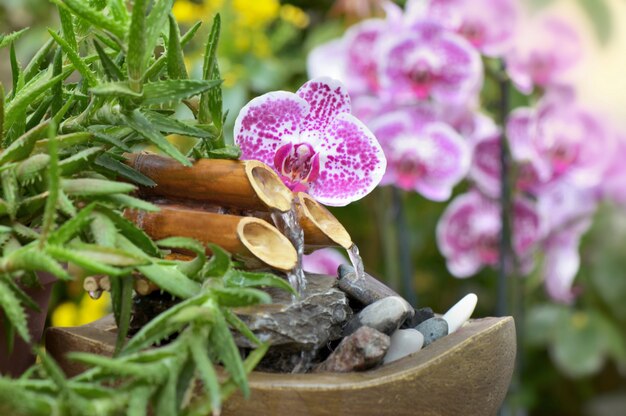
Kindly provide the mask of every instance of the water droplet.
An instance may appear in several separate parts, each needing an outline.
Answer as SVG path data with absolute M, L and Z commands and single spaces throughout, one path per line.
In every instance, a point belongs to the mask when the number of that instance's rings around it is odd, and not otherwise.
M 100 298 L 102 294 L 102 291 L 100 290 L 94 290 L 92 291 L 88 291 L 88 295 L 93 299 L 96 300 Z

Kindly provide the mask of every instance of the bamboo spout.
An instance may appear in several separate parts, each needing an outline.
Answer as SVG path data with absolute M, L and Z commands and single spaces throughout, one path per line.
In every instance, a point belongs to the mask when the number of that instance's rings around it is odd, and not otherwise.
M 257 260 L 273 268 L 283 271 L 288 271 L 296 267 L 297 257 L 296 251 L 288 239 L 274 227 L 265 221 L 257 218 L 214 213 L 201 211 L 180 207 L 162 205 L 160 212 L 148 213 L 126 210 L 126 216 L 133 221 L 154 239 L 160 239 L 175 236 L 181 236 L 193 238 L 205 243 L 215 243 L 231 253 L 242 258 Z
M 305 193 L 299 192 L 297 195 L 298 199 L 297 212 L 299 221 L 304 232 L 305 244 L 308 248 L 320 248 L 335 245 L 348 249 L 353 245 L 352 239 L 347 231 L 339 221 L 322 205 Z
M 155 188 L 142 188 L 142 194 L 190 199 L 214 203 L 249 210 L 258 210 L 273 209 L 284 213 L 291 208 L 292 200 L 292 193 L 282 182 L 276 173 L 266 165 L 258 161 L 240 161 L 213 159 L 202 159 L 197 161 L 190 167 L 186 167 L 169 158 L 147 153 L 126 154 L 128 164 L 157 183 Z

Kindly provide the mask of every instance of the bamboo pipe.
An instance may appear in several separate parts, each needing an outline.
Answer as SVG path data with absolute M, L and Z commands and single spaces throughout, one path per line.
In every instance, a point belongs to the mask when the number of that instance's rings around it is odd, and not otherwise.
M 353 244 L 352 240 L 348 232 L 338 220 L 329 212 L 327 208 L 320 204 L 307 194 L 300 191 L 297 195 L 298 202 L 297 207 L 297 216 L 304 233 L 305 246 L 311 251 L 319 248 L 337 245 L 349 250 Z
M 245 209 L 258 210 L 272 209 L 285 212 L 291 209 L 293 196 L 291 192 L 283 183 L 273 170 L 261 162 L 252 160 L 244 161 L 239 161 L 215 159 L 202 159 L 197 161 L 190 167 L 185 167 L 173 159 L 149 153 L 134 153 L 126 155 L 128 165 L 150 178 L 159 185 L 152 188 L 142 188 L 141 192 L 146 195 L 156 195 L 198 200 Z
M 127 210 L 125 215 L 154 239 L 160 239 L 175 236 L 182 236 L 196 239 L 205 243 L 215 243 L 231 253 L 241 257 L 260 261 L 273 268 L 283 271 L 290 271 L 296 266 L 297 258 L 296 250 L 286 237 L 270 224 L 258 218 L 213 213 L 194 210 L 186 208 L 161 205 L 159 212 L 148 213 L 131 210 Z

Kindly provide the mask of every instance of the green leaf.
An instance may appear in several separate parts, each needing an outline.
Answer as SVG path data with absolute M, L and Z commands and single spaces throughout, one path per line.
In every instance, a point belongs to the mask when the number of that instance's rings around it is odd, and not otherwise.
M 605 0 L 578 0 L 578 2 L 581 7 L 587 14 L 599 40 L 602 45 L 606 45 L 610 39 L 614 25 L 614 20 L 610 8 Z
M 12 95 L 15 96 L 21 87 L 19 82 L 20 78 L 24 81 L 21 74 L 21 69 L 18 61 L 17 60 L 14 44 L 15 43 L 11 43 L 10 54 L 10 58 L 12 77 L 12 86 L 13 88 Z
M 274 287 L 282 289 L 291 293 L 297 296 L 297 291 L 284 279 L 273 274 L 269 273 L 258 273 L 248 272 L 234 269 L 230 269 L 224 276 L 224 284 L 228 287 Z
M 128 51 L 126 59 L 128 73 L 128 77 L 131 89 L 136 92 L 140 93 L 142 89 L 141 81 L 144 71 L 145 65 L 147 29 L 146 31 L 146 13 L 149 0 L 135 0 L 133 6 L 129 31 L 128 36 Z
M 97 53 L 100 59 L 102 66 L 107 77 L 111 81 L 116 81 L 123 80 L 124 76 L 121 69 L 114 63 L 97 40 L 93 41 Z
M 118 330 L 115 347 L 115 355 L 119 354 L 125 344 L 130 324 L 132 303 L 133 283 L 133 276 L 126 276 L 121 278 L 122 280 L 120 301 L 119 310 L 120 310 L 119 319 L 117 322 Z
M 106 247 L 83 243 L 73 243 L 68 247 L 74 252 L 78 254 L 89 258 L 94 261 L 104 264 L 119 267 L 141 266 L 149 263 L 149 261 L 142 257 L 114 247 Z
M 104 202 L 110 202 L 117 207 L 121 208 L 125 208 L 134 209 L 142 211 L 156 212 L 159 211 L 158 206 L 153 204 L 149 202 L 129 195 L 123 194 L 115 194 L 111 195 L 107 195 L 98 197 L 97 200 Z
M 76 153 L 69 157 L 62 160 L 59 164 L 62 176 L 70 176 L 88 169 L 91 163 L 96 157 L 98 155 L 104 151 L 104 147 L 95 146 L 93 147 L 89 147 Z
M 4 87 L 0 81 L 0 145 L 4 144 L 5 140 L 4 139 L 4 126 L 5 106 L 5 94 Z
M 96 159 L 95 164 L 104 168 L 139 185 L 150 187 L 156 186 L 156 184 L 153 180 L 134 169 L 107 154 L 102 154 Z
M 188 78 L 186 69 L 184 59 L 180 37 L 180 31 L 177 23 L 173 15 L 169 13 L 169 35 L 167 53 L 167 68 L 170 79 L 184 79 Z
M 151 386 L 140 385 L 132 390 L 128 406 L 126 416 L 144 416 L 148 414 L 149 403 L 152 396 L 154 392 L 154 388 Z
M 138 267 L 138 270 L 146 277 L 162 289 L 172 294 L 173 295 L 184 299 L 192 297 L 200 291 L 200 285 L 196 282 L 190 279 L 181 272 L 174 266 L 164 266 L 156 264 Z
M 205 81 L 203 80 L 167 80 L 148 83 L 144 84 L 144 94 L 143 105 L 161 105 L 171 103 L 175 103 L 179 101 L 205 92 L 209 90 L 218 88 L 222 81 L 218 80 Z
M 19 91 L 7 105 L 5 111 L 5 128 L 13 124 L 17 119 L 18 115 L 26 110 L 29 105 L 37 99 L 40 95 L 49 90 L 52 86 L 61 81 L 71 74 L 71 71 L 65 71 L 61 74 L 51 78 L 43 77 L 36 79 L 34 78 L 32 82 Z
M 104 214 L 112 220 L 120 232 L 128 242 L 136 246 L 143 252 L 150 256 L 156 257 L 160 257 L 160 252 L 154 243 L 143 230 L 139 229 L 136 225 L 118 213 L 109 208 L 100 206 L 97 210 Z M 118 247 L 125 248 L 120 246 L 118 241 Z
M 42 137 L 47 131 L 49 123 L 48 121 L 40 124 L 27 132 L 12 143 L 0 154 L 0 166 L 10 162 L 22 160 L 29 156 L 33 150 L 38 139 Z
M 18 299 L 4 282 L 0 280 L 0 304 L 5 315 L 17 331 L 20 336 L 25 342 L 30 343 L 30 336 L 25 312 Z
M 68 8 L 78 16 L 94 25 L 94 26 L 108 31 L 120 38 L 124 38 L 125 34 L 125 28 L 123 22 L 117 22 L 113 19 L 107 16 L 100 11 L 92 7 L 86 2 L 83 0 L 50 0 L 54 3 L 60 6 Z
M 167 55 L 161 55 L 147 70 L 144 75 L 144 80 L 149 80 L 157 78 L 160 74 L 162 70 L 166 63 Z M 181 40 L 181 46 L 185 46 L 193 37 L 201 26 L 202 22 L 199 21 L 184 34 Z
M 44 62 L 55 44 L 54 39 L 48 39 L 46 42 L 35 54 L 24 70 L 24 78 L 25 82 L 29 82 L 40 70 L 41 66 Z
M 144 380 L 152 384 L 160 384 L 167 376 L 167 368 L 163 365 L 159 363 L 148 365 L 132 363 L 127 361 L 114 358 L 105 357 L 100 355 L 92 354 L 81 352 L 71 352 L 66 355 L 70 360 L 101 368 L 103 372 L 119 376 L 126 376 Z
M 88 132 L 76 132 L 57 136 L 56 140 L 60 149 L 64 149 L 70 147 L 86 144 L 95 136 Z M 45 151 L 48 145 L 49 141 L 47 138 L 42 140 L 38 140 L 35 145 L 35 149 L 38 151 Z
M 69 249 L 59 246 L 48 245 L 45 249 L 47 254 L 59 261 L 72 263 L 94 274 L 101 274 L 113 276 L 119 276 L 127 273 L 126 270 L 116 268 L 100 262 L 90 257 L 92 251 L 83 250 Z
M 237 347 L 235 343 L 226 321 L 219 308 L 209 299 L 208 305 L 215 316 L 214 325 L 209 335 L 209 345 L 215 352 L 238 387 L 242 390 L 244 397 L 248 397 L 250 393 L 245 370 Z
M 232 307 L 241 307 L 259 304 L 267 304 L 271 303 L 271 298 L 269 294 L 261 290 L 246 288 L 224 288 L 214 287 L 216 288 L 211 288 L 212 292 L 218 300 L 221 306 Z
M 230 254 L 219 246 L 215 244 L 207 244 L 212 253 L 212 256 L 205 269 L 204 274 L 208 277 L 222 277 L 228 270 L 232 265 Z
M 54 40 L 58 43 L 65 53 L 75 68 L 81 75 L 85 81 L 89 86 L 96 86 L 98 83 L 96 76 L 86 64 L 83 58 L 73 49 L 71 45 L 62 38 L 53 30 L 49 29 L 48 31 Z
M 217 50 L 221 27 L 221 22 L 220 15 L 216 14 L 214 18 L 213 23 L 205 51 L 203 69 L 203 80 L 219 80 L 220 76 L 217 58 Z M 203 124 L 207 124 L 211 121 L 220 130 L 222 126 L 222 100 L 221 89 L 215 90 L 202 94 L 200 102 L 199 115 L 199 121 Z
M 189 349 L 195 363 L 197 371 L 202 382 L 204 390 L 208 393 L 210 400 L 212 414 L 219 414 L 221 406 L 221 396 L 220 385 L 217 374 L 211 361 L 208 356 L 206 343 L 202 341 L 207 337 L 202 337 L 203 333 L 195 332 L 188 339 Z
M 19 187 L 16 175 L 15 170 L 8 170 L 1 172 L 0 177 L 2 186 L 2 190 L 3 196 L 7 211 L 12 220 L 14 219 L 18 208 L 19 200 Z
M 80 178 L 78 179 L 63 179 L 61 182 L 61 187 L 66 194 L 76 196 L 89 196 L 104 195 L 120 193 L 126 193 L 134 191 L 137 188 L 131 184 L 106 180 L 86 178 Z
M 238 146 L 228 145 L 227 146 L 215 149 L 208 150 L 207 154 L 210 158 L 219 159 L 225 159 L 238 160 L 241 155 L 241 150 Z
M 254 345 L 260 346 L 261 344 L 260 340 L 256 336 L 242 320 L 234 313 L 226 307 L 223 311 L 226 320 L 230 326 L 239 332 L 243 335 Z
M 183 301 L 167 309 L 158 315 L 145 325 L 131 338 L 123 349 L 120 355 L 127 356 L 145 348 L 149 347 L 160 340 L 166 338 L 182 326 L 178 323 L 172 323 L 171 319 L 183 310 L 191 306 L 198 306 L 204 304 L 209 298 L 210 294 L 202 294 Z
M 63 106 L 63 87 L 62 83 L 57 83 L 52 87 L 51 91 L 51 95 L 52 95 L 50 104 L 51 110 L 51 114 L 56 114 L 60 111 Z M 53 65 L 53 71 L 52 76 L 56 76 L 62 74 L 63 62 L 63 50 L 59 47 L 55 52 L 52 65 Z
M 185 166 L 191 166 L 191 162 L 177 149 L 163 137 L 159 131 L 154 128 L 146 118 L 139 110 L 135 110 L 129 115 L 123 117 L 128 126 L 157 146 L 159 149 Z
M 7 256 L 0 258 L 0 271 L 9 272 L 13 272 L 22 270 L 35 271 L 44 271 L 52 274 L 62 280 L 72 280 L 72 278 L 54 259 L 43 252 L 29 247 L 25 247 L 14 251 Z
M 144 114 L 145 116 L 156 129 L 167 134 L 177 134 L 187 136 L 211 139 L 215 138 L 214 134 L 210 132 L 194 126 L 192 126 L 173 118 L 165 116 L 155 111 L 146 110 Z
M 80 210 L 78 215 L 66 221 L 57 229 L 49 234 L 47 242 L 48 244 L 57 245 L 62 245 L 74 238 L 74 236 L 83 230 L 92 220 L 91 215 L 92 212 L 97 205 L 96 203 L 91 203 Z
M 73 51 L 78 51 L 78 46 L 74 29 L 73 19 L 71 14 L 65 7 L 57 6 L 58 11 L 61 22 L 63 36 L 68 45 L 72 48 Z
M 90 218 L 91 219 L 90 228 L 95 244 L 105 247 L 115 247 L 118 231 L 113 222 L 110 218 L 101 213 L 96 211 L 91 213 Z
M 46 154 L 35 154 L 17 164 L 15 171 L 17 180 L 21 183 L 31 183 L 35 180 L 41 178 L 42 171 L 48 166 L 50 160 L 50 156 Z
M 142 97 L 142 94 L 131 89 L 129 82 L 125 81 L 119 81 L 117 82 L 110 82 L 98 85 L 98 86 L 90 89 L 91 93 L 97 96 L 110 97 L 114 97 L 134 99 Z
M 5 275 L 0 276 L 0 280 L 6 284 L 11 290 L 15 295 L 19 302 L 29 308 L 37 312 L 41 312 L 41 309 L 37 303 L 28 295 L 23 291 L 21 287 L 14 282 L 8 275 L 4 274 Z
M 146 68 L 148 63 L 154 52 L 157 42 L 162 31 L 166 24 L 167 17 L 171 10 L 173 5 L 173 0 L 155 0 L 151 10 L 146 20 L 145 47 L 144 64 L 143 68 Z M 141 75 L 143 76 L 143 71 Z
M 0 48 L 2 48 L 12 43 L 19 38 L 22 34 L 26 32 L 29 28 L 24 28 L 24 29 L 4 35 L 0 35 Z
M 157 245 L 162 247 L 183 249 L 194 252 L 196 256 L 193 260 L 186 262 L 180 262 L 177 267 L 179 271 L 180 271 L 187 276 L 195 280 L 202 268 L 206 262 L 206 255 L 204 246 L 196 240 L 182 237 L 171 237 L 157 241 Z

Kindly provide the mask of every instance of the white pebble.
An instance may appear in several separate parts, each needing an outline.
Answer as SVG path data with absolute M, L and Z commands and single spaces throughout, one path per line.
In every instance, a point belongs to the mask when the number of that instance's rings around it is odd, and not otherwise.
M 418 351 L 422 348 L 424 340 L 423 336 L 418 330 L 413 329 L 396 330 L 390 338 L 390 346 L 385 356 L 384 361 L 385 364 L 392 362 Z
M 448 335 L 456 331 L 468 321 L 472 314 L 477 304 L 477 296 L 473 292 L 464 297 L 447 311 L 443 316 L 443 319 L 447 321 L 448 325 Z

